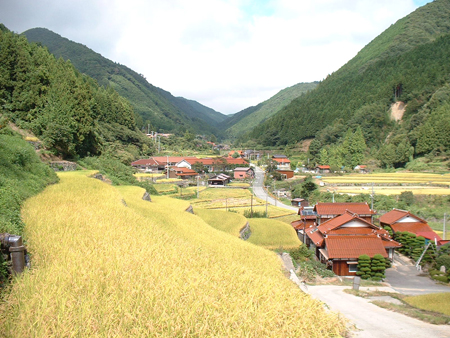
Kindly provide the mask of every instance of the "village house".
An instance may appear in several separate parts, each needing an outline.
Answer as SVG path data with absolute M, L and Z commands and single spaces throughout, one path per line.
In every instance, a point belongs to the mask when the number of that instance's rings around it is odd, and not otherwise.
M 291 161 L 284 155 L 273 155 L 272 158 L 273 161 L 276 162 L 276 166 L 277 170 L 291 170 L 290 163 L 291 165 Z
M 372 257 L 376 254 L 380 254 L 384 257 L 392 260 L 395 249 L 402 245 L 391 239 L 387 231 L 374 225 L 372 221 L 374 213 L 366 203 L 317 203 L 314 207 L 304 206 L 299 208 L 300 219 L 291 223 L 297 233 L 300 240 L 309 248 L 315 252 L 318 259 L 329 266 L 337 275 L 346 276 L 356 275 L 358 257 L 364 253 Z
M 234 169 L 234 179 L 250 179 L 254 178 L 254 171 L 252 168 L 248 167 L 238 167 Z
M 354 171 L 356 171 L 360 173 L 368 173 L 368 169 L 366 165 L 358 165 L 354 167 Z
M 231 178 L 231 177 L 225 174 L 218 174 L 220 175 L 215 175 L 209 178 L 208 181 L 208 185 L 211 186 L 225 186 L 230 182 Z
M 395 235 L 396 232 L 405 232 L 405 231 L 416 234 L 417 236 L 421 236 L 428 240 L 435 242 L 439 246 L 448 243 L 449 241 L 443 239 L 433 231 L 426 221 L 422 219 L 417 216 L 412 214 L 408 211 L 398 209 L 394 209 L 383 215 L 379 218 L 380 224 L 383 228 L 389 227 Z
M 169 178 L 173 178 L 188 179 L 197 177 L 199 174 L 193 170 L 188 168 L 180 167 L 181 168 L 175 167 L 169 169 Z
M 358 257 L 364 254 L 368 255 L 372 258 L 375 254 L 379 254 L 386 258 L 393 259 L 394 249 L 401 246 L 399 243 L 391 239 L 387 231 L 378 227 L 355 214 L 347 210 L 343 215 L 338 216 L 328 220 L 319 225 L 313 225 L 305 229 L 303 239 L 305 245 L 316 253 L 316 255 L 321 262 L 331 267 L 334 273 L 341 276 L 355 276 L 357 269 Z
M 274 171 L 278 172 L 277 173 L 281 174 L 282 178 L 286 179 L 293 178 L 294 176 L 294 171 L 289 169 L 290 170 L 278 169 Z
M 315 171 L 316 169 L 316 173 L 330 173 L 331 171 L 331 167 L 328 165 L 317 165 Z
M 295 198 L 291 200 L 291 204 L 292 206 L 301 207 L 309 206 L 309 201 L 302 198 Z

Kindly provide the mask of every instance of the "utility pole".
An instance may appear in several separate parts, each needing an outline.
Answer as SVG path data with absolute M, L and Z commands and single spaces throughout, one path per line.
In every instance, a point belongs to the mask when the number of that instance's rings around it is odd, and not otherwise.
M 446 213 L 444 213 L 444 217 L 443 230 L 443 240 L 447 239 L 446 238 Z
M 199 197 L 199 176 L 197 176 L 197 200 Z
M 266 206 L 265 204 L 266 208 L 266 217 L 268 217 L 268 196 L 266 193 Z
M 253 218 L 253 195 L 251 195 L 251 218 Z
M 167 154 L 167 180 L 169 177 L 169 159 Z
M 371 202 L 371 210 L 373 210 L 374 206 L 374 184 L 372 181 L 372 187 Z

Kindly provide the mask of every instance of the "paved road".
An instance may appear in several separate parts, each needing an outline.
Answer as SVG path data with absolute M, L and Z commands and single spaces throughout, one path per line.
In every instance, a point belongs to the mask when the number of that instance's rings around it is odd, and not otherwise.
M 395 259 L 392 268 L 386 269 L 386 277 L 385 281 L 391 285 L 394 290 L 400 293 L 408 295 L 416 295 L 433 293 L 444 292 L 450 292 L 450 287 L 445 285 L 439 284 L 434 281 L 420 271 L 413 265 L 408 264 L 406 265 Z
M 353 331 L 350 337 L 376 338 L 395 337 L 412 337 L 416 338 L 445 337 L 450 337 L 450 325 L 436 325 L 430 324 L 408 317 L 404 315 L 386 310 L 370 303 L 371 300 L 344 293 L 345 286 L 321 285 L 323 286 L 308 286 L 308 290 L 312 296 L 326 303 L 330 309 L 341 313 L 356 326 L 356 331 Z
M 289 205 L 284 204 L 268 195 L 264 189 L 263 187 L 264 181 L 264 172 L 261 168 L 257 167 L 254 167 L 255 171 L 255 178 L 253 182 L 253 190 L 256 196 L 257 197 L 263 200 L 267 200 L 268 203 L 276 206 L 298 212 L 298 207 L 294 207 Z

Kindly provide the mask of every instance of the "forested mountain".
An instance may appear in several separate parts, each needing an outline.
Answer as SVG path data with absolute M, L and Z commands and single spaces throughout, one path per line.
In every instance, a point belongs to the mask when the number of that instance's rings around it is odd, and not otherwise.
M 112 87 L 122 96 L 129 100 L 137 114 L 136 119 L 138 127 L 147 127 L 149 123 L 154 130 L 158 131 L 183 133 L 187 130 L 198 133 L 210 133 L 220 136 L 220 131 L 216 128 L 220 122 L 226 119 L 226 115 L 222 114 L 202 105 L 197 102 L 174 96 L 168 92 L 149 83 L 143 76 L 123 65 L 114 62 L 93 51 L 84 45 L 69 40 L 45 28 L 34 28 L 23 33 L 30 42 L 40 43 L 48 48 L 57 58 L 61 57 L 65 60 L 69 60 L 79 71 L 96 79 L 101 86 Z
M 348 131 L 355 132 L 360 127 L 366 144 L 385 166 L 397 166 L 403 164 L 414 156 L 419 156 L 433 152 L 444 152 L 450 150 L 450 87 L 449 83 L 450 65 L 450 0 L 437 0 L 418 9 L 390 27 L 358 53 L 359 54 L 336 72 L 332 74 L 319 84 L 316 89 L 294 100 L 276 115 L 255 128 L 252 132 L 241 138 L 242 142 L 250 140 L 264 146 L 294 144 L 303 139 L 315 137 L 312 152 L 318 155 L 322 149 L 339 157 L 333 146 L 343 142 L 344 136 Z M 406 103 L 406 111 L 400 123 L 393 122 L 390 118 L 389 111 L 392 103 L 400 101 Z M 336 158 L 336 165 L 342 164 L 342 158 Z
M 136 127 L 132 105 L 111 87 L 102 87 L 92 78 L 79 72 L 69 61 L 65 61 L 61 58 L 57 59 L 45 48 L 29 43 L 25 37 L 10 32 L 0 24 L 0 118 L 13 122 L 21 128 L 30 130 L 40 139 L 47 150 L 64 158 L 76 159 L 81 157 L 110 153 L 126 162 L 126 158 L 132 159 L 140 155 L 144 156 L 152 153 L 153 143 L 141 132 Z
M 282 90 L 272 97 L 256 106 L 247 108 L 233 115 L 222 124 L 222 128 L 227 130 L 226 131 L 227 136 L 232 137 L 236 137 L 248 132 L 258 125 L 277 113 L 284 107 L 288 105 L 294 99 L 313 89 L 317 86 L 318 82 L 314 82 L 312 83 L 300 83 Z

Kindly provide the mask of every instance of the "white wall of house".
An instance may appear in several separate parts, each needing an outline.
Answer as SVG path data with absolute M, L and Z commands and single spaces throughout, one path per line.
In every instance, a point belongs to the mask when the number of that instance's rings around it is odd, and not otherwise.
M 369 227 L 369 225 L 358 220 L 353 220 L 341 226 L 343 228 L 348 228 L 365 227 Z
M 415 222 L 419 222 L 421 221 L 416 218 L 409 215 L 407 216 L 406 216 L 397 221 L 396 223 L 402 223 Z
M 187 168 L 192 169 L 191 166 L 191 164 L 185 160 L 183 160 L 179 162 L 174 166 L 181 168 Z

